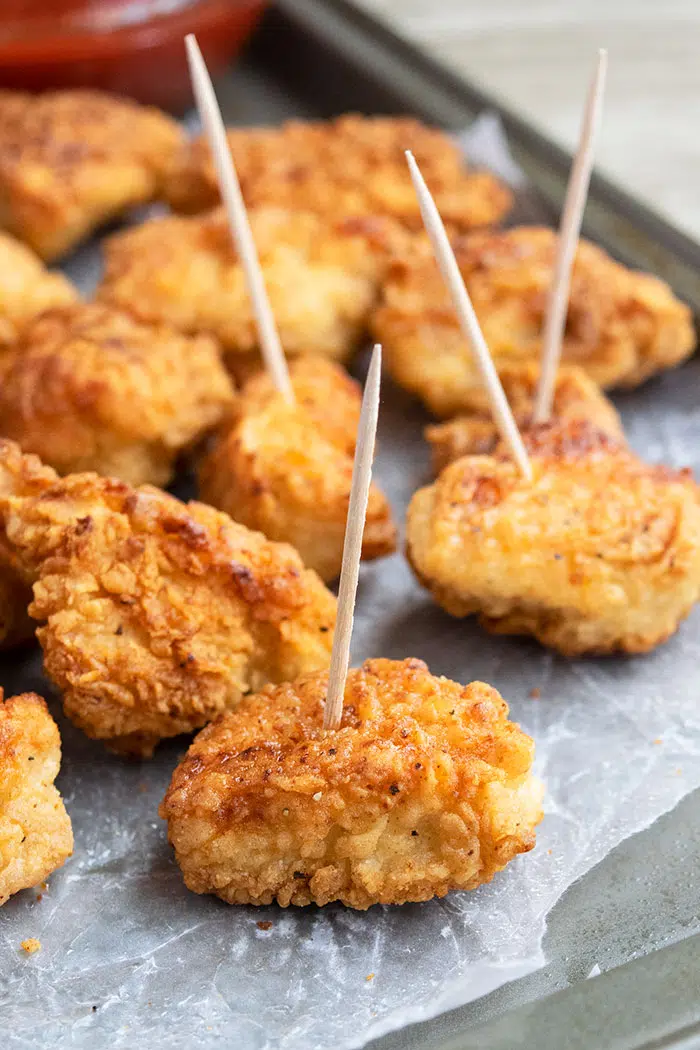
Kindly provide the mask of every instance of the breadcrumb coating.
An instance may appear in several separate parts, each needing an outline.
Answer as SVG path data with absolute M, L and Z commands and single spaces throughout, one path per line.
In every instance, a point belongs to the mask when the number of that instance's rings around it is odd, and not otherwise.
M 649 651 L 672 635 L 700 596 L 700 492 L 690 472 L 645 464 L 632 451 L 582 420 L 537 426 L 524 433 L 533 472 L 532 482 L 525 481 L 501 449 L 493 456 L 465 456 L 446 467 L 435 483 L 414 493 L 407 516 L 407 554 L 417 576 L 443 608 L 458 618 L 477 613 L 482 624 L 493 633 L 528 634 L 567 656 Z
M 89 735 L 119 751 L 149 756 L 159 739 L 197 729 L 219 713 L 236 705 L 244 694 L 328 665 L 335 619 L 335 599 L 290 546 L 271 542 L 202 503 L 185 504 L 156 489 L 137 488 L 92 474 L 70 475 L 34 498 L 5 495 L 3 455 L 0 448 L 0 510 L 8 543 L 23 563 L 38 566 L 31 615 L 45 625 L 36 632 L 44 651 L 44 669 L 62 692 L 65 713 Z
M 325 219 L 307 212 L 295 212 L 272 206 L 250 210 L 249 216 L 269 299 L 282 345 L 288 355 L 311 351 L 345 361 L 353 352 L 365 333 L 389 257 L 402 250 L 409 239 L 402 229 L 386 218 Z M 144 322 L 167 322 L 185 332 L 207 332 L 216 336 L 230 357 L 249 354 L 258 348 L 258 337 L 246 282 L 222 208 L 195 218 L 167 217 L 155 219 L 110 237 L 105 244 L 105 274 L 97 298 L 131 311 Z
M 260 693 L 200 732 L 175 772 L 160 810 L 188 888 L 198 893 L 212 893 L 235 904 L 324 905 L 336 900 L 356 909 L 426 900 L 486 883 L 515 856 L 535 846 L 535 827 L 541 818 L 541 785 L 531 774 L 534 742 L 508 719 L 508 706 L 495 689 L 476 681 L 465 687 L 431 674 L 422 660 L 375 660 L 349 672 L 341 728 L 328 732 L 321 728 L 328 675 L 323 671 Z
M 61 745 L 58 729 L 43 699 L 34 693 L 27 693 L 4 700 L 0 688 L 0 906 L 16 892 L 36 885 L 64 863 L 73 851 L 73 838 L 70 819 L 66 812 L 61 796 L 54 783 L 60 767 Z
M 202 463 L 199 476 L 201 499 L 225 511 L 250 528 L 260 530 L 270 539 L 291 543 L 299 552 L 305 564 L 328 582 L 337 578 L 340 572 L 353 468 L 354 446 L 361 400 L 359 386 L 338 366 L 324 358 L 294 358 L 290 371 L 296 401 L 290 404 L 281 394 L 275 392 L 270 381 L 252 380 L 252 394 L 244 387 L 236 403 L 237 418 Z M 396 547 L 396 530 L 387 499 L 374 483 L 370 488 L 362 547 L 362 558 L 369 561 L 392 553 Z M 350 449 L 346 422 L 355 422 Z M 327 429 L 325 421 L 332 412 L 336 418 Z M 297 384 L 297 362 L 303 363 Z
M 77 291 L 66 277 L 59 273 L 52 273 L 47 270 L 34 252 L 10 235 L 0 232 L 0 350 L 15 341 L 31 319 L 46 309 L 74 302 L 78 299 Z
M 152 200 L 161 190 L 164 175 L 183 140 L 183 132 L 176 122 L 155 108 L 144 107 L 132 101 L 96 91 L 66 90 L 31 96 L 4 91 L 0 97 L 0 225 L 30 245 L 43 259 L 54 259 L 66 253 L 99 226 L 133 206 Z
M 674 297 L 668 285 L 655 277 L 626 269 L 592 243 L 580 241 L 573 269 L 567 324 L 563 342 L 563 361 L 583 368 L 600 387 L 634 387 L 657 372 L 678 365 L 694 351 L 696 340 L 690 309 Z M 462 336 L 443 281 L 426 242 L 416 240 L 410 252 L 392 264 L 372 324 L 375 336 L 383 344 L 386 364 L 396 382 L 419 397 L 435 415 L 444 418 L 480 407 L 484 396 L 472 352 Z M 556 243 L 556 232 L 544 228 L 521 227 L 501 232 L 480 232 L 452 240 L 457 261 L 498 371 L 509 364 L 540 360 L 541 337 Z
M 91 470 L 135 484 L 166 485 L 172 478 L 177 455 L 220 422 L 234 400 L 233 387 L 220 359 L 217 344 L 207 336 L 188 337 L 168 327 L 143 326 L 128 315 L 103 304 L 76 304 L 48 311 L 28 325 L 17 343 L 0 355 L 0 433 L 18 442 L 24 451 L 35 453 L 62 474 Z
M 469 168 L 456 142 L 442 131 L 406 117 L 368 117 L 350 113 L 330 121 L 290 121 L 278 127 L 228 129 L 228 140 L 235 161 L 244 197 L 248 205 L 272 204 L 295 211 L 313 211 L 331 221 L 346 215 L 389 215 L 414 231 L 422 228 L 419 208 L 406 163 L 405 150 L 412 150 L 445 222 L 458 231 L 497 224 L 511 208 L 512 196 L 508 188 L 488 172 Z M 166 196 L 175 211 L 193 213 L 207 209 L 220 200 L 217 178 L 204 136 L 184 145 L 174 158 L 166 186 Z
M 625 439 L 619 415 L 613 405 L 580 367 L 561 365 L 557 372 L 551 416 L 563 423 L 586 419 L 597 428 L 623 443 Z M 468 454 L 491 454 L 499 442 L 499 433 L 489 405 L 485 402 L 482 408 L 467 415 L 459 416 L 446 422 L 427 426 L 424 432 L 432 451 L 433 470 L 436 475 L 449 463 Z M 540 375 L 540 365 L 531 361 L 507 365 L 500 371 L 500 380 L 520 430 L 524 432 L 532 423 L 532 416 Z
M 5 519 L 2 507 L 9 496 L 38 497 L 58 479 L 52 468 L 44 467 L 35 456 L 23 456 L 16 444 L 0 439 L 0 533 L 0 649 L 10 648 L 27 640 L 34 634 L 36 625 L 27 612 L 32 599 L 32 585 L 37 573 L 37 561 L 32 557 L 20 557 L 6 536 Z

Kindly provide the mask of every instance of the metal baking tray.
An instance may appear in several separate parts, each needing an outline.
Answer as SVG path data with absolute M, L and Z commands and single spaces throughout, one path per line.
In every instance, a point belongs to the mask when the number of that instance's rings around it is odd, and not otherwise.
M 549 916 L 545 943 L 546 967 L 460 1009 L 372 1042 L 372 1050 L 505 1050 L 517 1045 L 531 1045 L 543 1050 L 614 1048 L 621 1050 L 700 1045 L 700 792 L 696 791 L 645 831 L 626 840 L 564 894 Z M 345 0 L 279 0 L 271 9 L 242 61 L 216 86 L 228 122 L 271 124 L 292 116 L 323 117 L 350 110 L 372 113 L 409 113 L 447 128 L 462 130 L 484 110 L 499 112 L 515 159 L 536 189 L 538 209 L 555 221 L 563 199 L 570 156 L 475 87 L 454 75 Z M 624 262 L 662 275 L 700 315 L 700 246 L 600 176 L 593 177 L 584 231 Z M 43 689 L 37 662 L 17 668 L 7 657 L 0 666 L 0 681 L 7 687 Z M 94 748 L 68 727 L 68 765 L 74 774 L 88 764 Z M 121 1031 L 119 1044 L 152 1049 L 172 1045 L 167 1036 L 140 1037 L 136 1027 L 130 1034 Z M 115 818 L 106 833 L 117 836 L 123 849 L 139 848 L 139 837 Z M 72 260 L 69 271 L 85 281 L 93 257 L 90 248 Z M 127 802 L 136 781 L 133 774 L 112 800 L 114 807 Z M 51 1028 L 34 1040 L 21 1036 L 13 1046 L 51 1045 Z M 214 1045 L 238 1046 L 234 1033 Z M 672 389 L 683 397 L 684 382 L 677 381 Z M 690 366 L 692 379 L 700 377 L 697 363 Z M 114 891 L 108 864 L 105 886 Z M 98 815 L 102 799 L 98 794 L 93 804 Z M 653 392 L 642 399 L 653 409 Z M 594 967 L 604 972 L 585 981 Z M 618 401 L 624 414 L 627 395 Z

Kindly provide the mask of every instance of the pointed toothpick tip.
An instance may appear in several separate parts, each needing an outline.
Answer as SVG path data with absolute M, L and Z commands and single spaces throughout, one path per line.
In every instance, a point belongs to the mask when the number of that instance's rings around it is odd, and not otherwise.
M 348 510 L 339 587 L 337 620 L 332 649 L 323 725 L 324 729 L 338 729 L 341 722 L 348 667 L 363 538 L 371 478 L 379 408 L 381 377 L 381 347 L 378 343 L 374 348 L 366 380 L 359 423 Z
M 433 253 L 449 292 L 463 335 L 471 347 L 490 403 L 496 424 L 515 461 L 526 480 L 531 480 L 532 472 L 529 458 L 482 332 L 443 223 L 434 200 L 428 189 L 418 165 L 410 151 L 406 151 L 406 157 L 424 225 L 432 246 Z
M 536 423 L 547 422 L 551 414 L 568 308 L 572 272 L 583 220 L 593 166 L 596 139 L 601 121 L 607 65 L 607 51 L 601 47 L 586 100 L 578 146 L 572 165 L 558 235 L 557 250 L 543 331 L 540 378 L 535 399 L 533 418 Z
M 208 71 L 194 34 L 185 36 L 185 46 L 195 99 L 202 124 L 209 143 L 230 230 L 244 273 L 251 301 L 264 363 L 276 387 L 289 402 L 294 401 L 294 397 L 286 359 L 277 331 L 238 178 L 227 138 L 225 127 Z

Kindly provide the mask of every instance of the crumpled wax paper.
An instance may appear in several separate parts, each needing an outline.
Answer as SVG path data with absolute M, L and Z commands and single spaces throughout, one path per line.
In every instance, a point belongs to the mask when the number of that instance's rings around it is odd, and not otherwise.
M 546 784 L 545 816 L 534 852 L 517 859 L 487 887 L 426 904 L 358 913 L 336 906 L 320 909 L 235 908 L 185 890 L 156 810 L 186 740 L 166 743 L 150 763 L 125 765 L 68 725 L 54 701 L 65 744 L 60 784 L 75 828 L 75 856 L 51 880 L 40 901 L 29 891 L 10 900 L 0 915 L 0 1010 L 3 1047 L 203 1048 L 225 1045 L 241 1050 L 350 1050 L 383 1033 L 465 1003 L 543 964 L 542 942 L 547 912 L 568 886 L 627 836 L 644 828 L 700 783 L 700 713 L 696 687 L 700 647 L 700 616 L 693 614 L 674 638 L 648 657 L 567 662 L 526 640 L 490 637 L 470 621 L 457 621 L 438 610 L 414 580 L 401 554 L 362 569 L 353 651 L 355 663 L 371 656 L 423 657 L 434 671 L 464 682 L 479 678 L 494 684 L 510 702 L 512 714 L 537 741 L 536 769 Z M 700 466 L 700 422 L 696 407 L 700 365 L 697 360 L 625 397 L 620 405 L 632 444 L 650 459 Z M 428 479 L 428 454 L 420 433 L 425 419 L 415 403 L 385 381 L 376 472 L 400 519 L 413 490 Z M 20 662 L 6 658 L 0 669 L 0 681 L 8 689 L 45 689 L 36 653 Z M 29 936 L 40 938 L 43 950 L 26 958 L 18 947 Z

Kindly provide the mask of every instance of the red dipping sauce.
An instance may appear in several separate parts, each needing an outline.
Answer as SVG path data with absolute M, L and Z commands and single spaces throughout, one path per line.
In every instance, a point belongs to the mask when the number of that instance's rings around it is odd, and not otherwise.
M 194 32 L 212 75 L 223 69 L 237 53 L 259 19 L 267 0 L 8 0 L 0 22 L 0 87 L 33 91 L 69 87 L 93 87 L 125 95 L 178 112 L 190 106 L 192 98 L 184 46 L 184 35 Z

